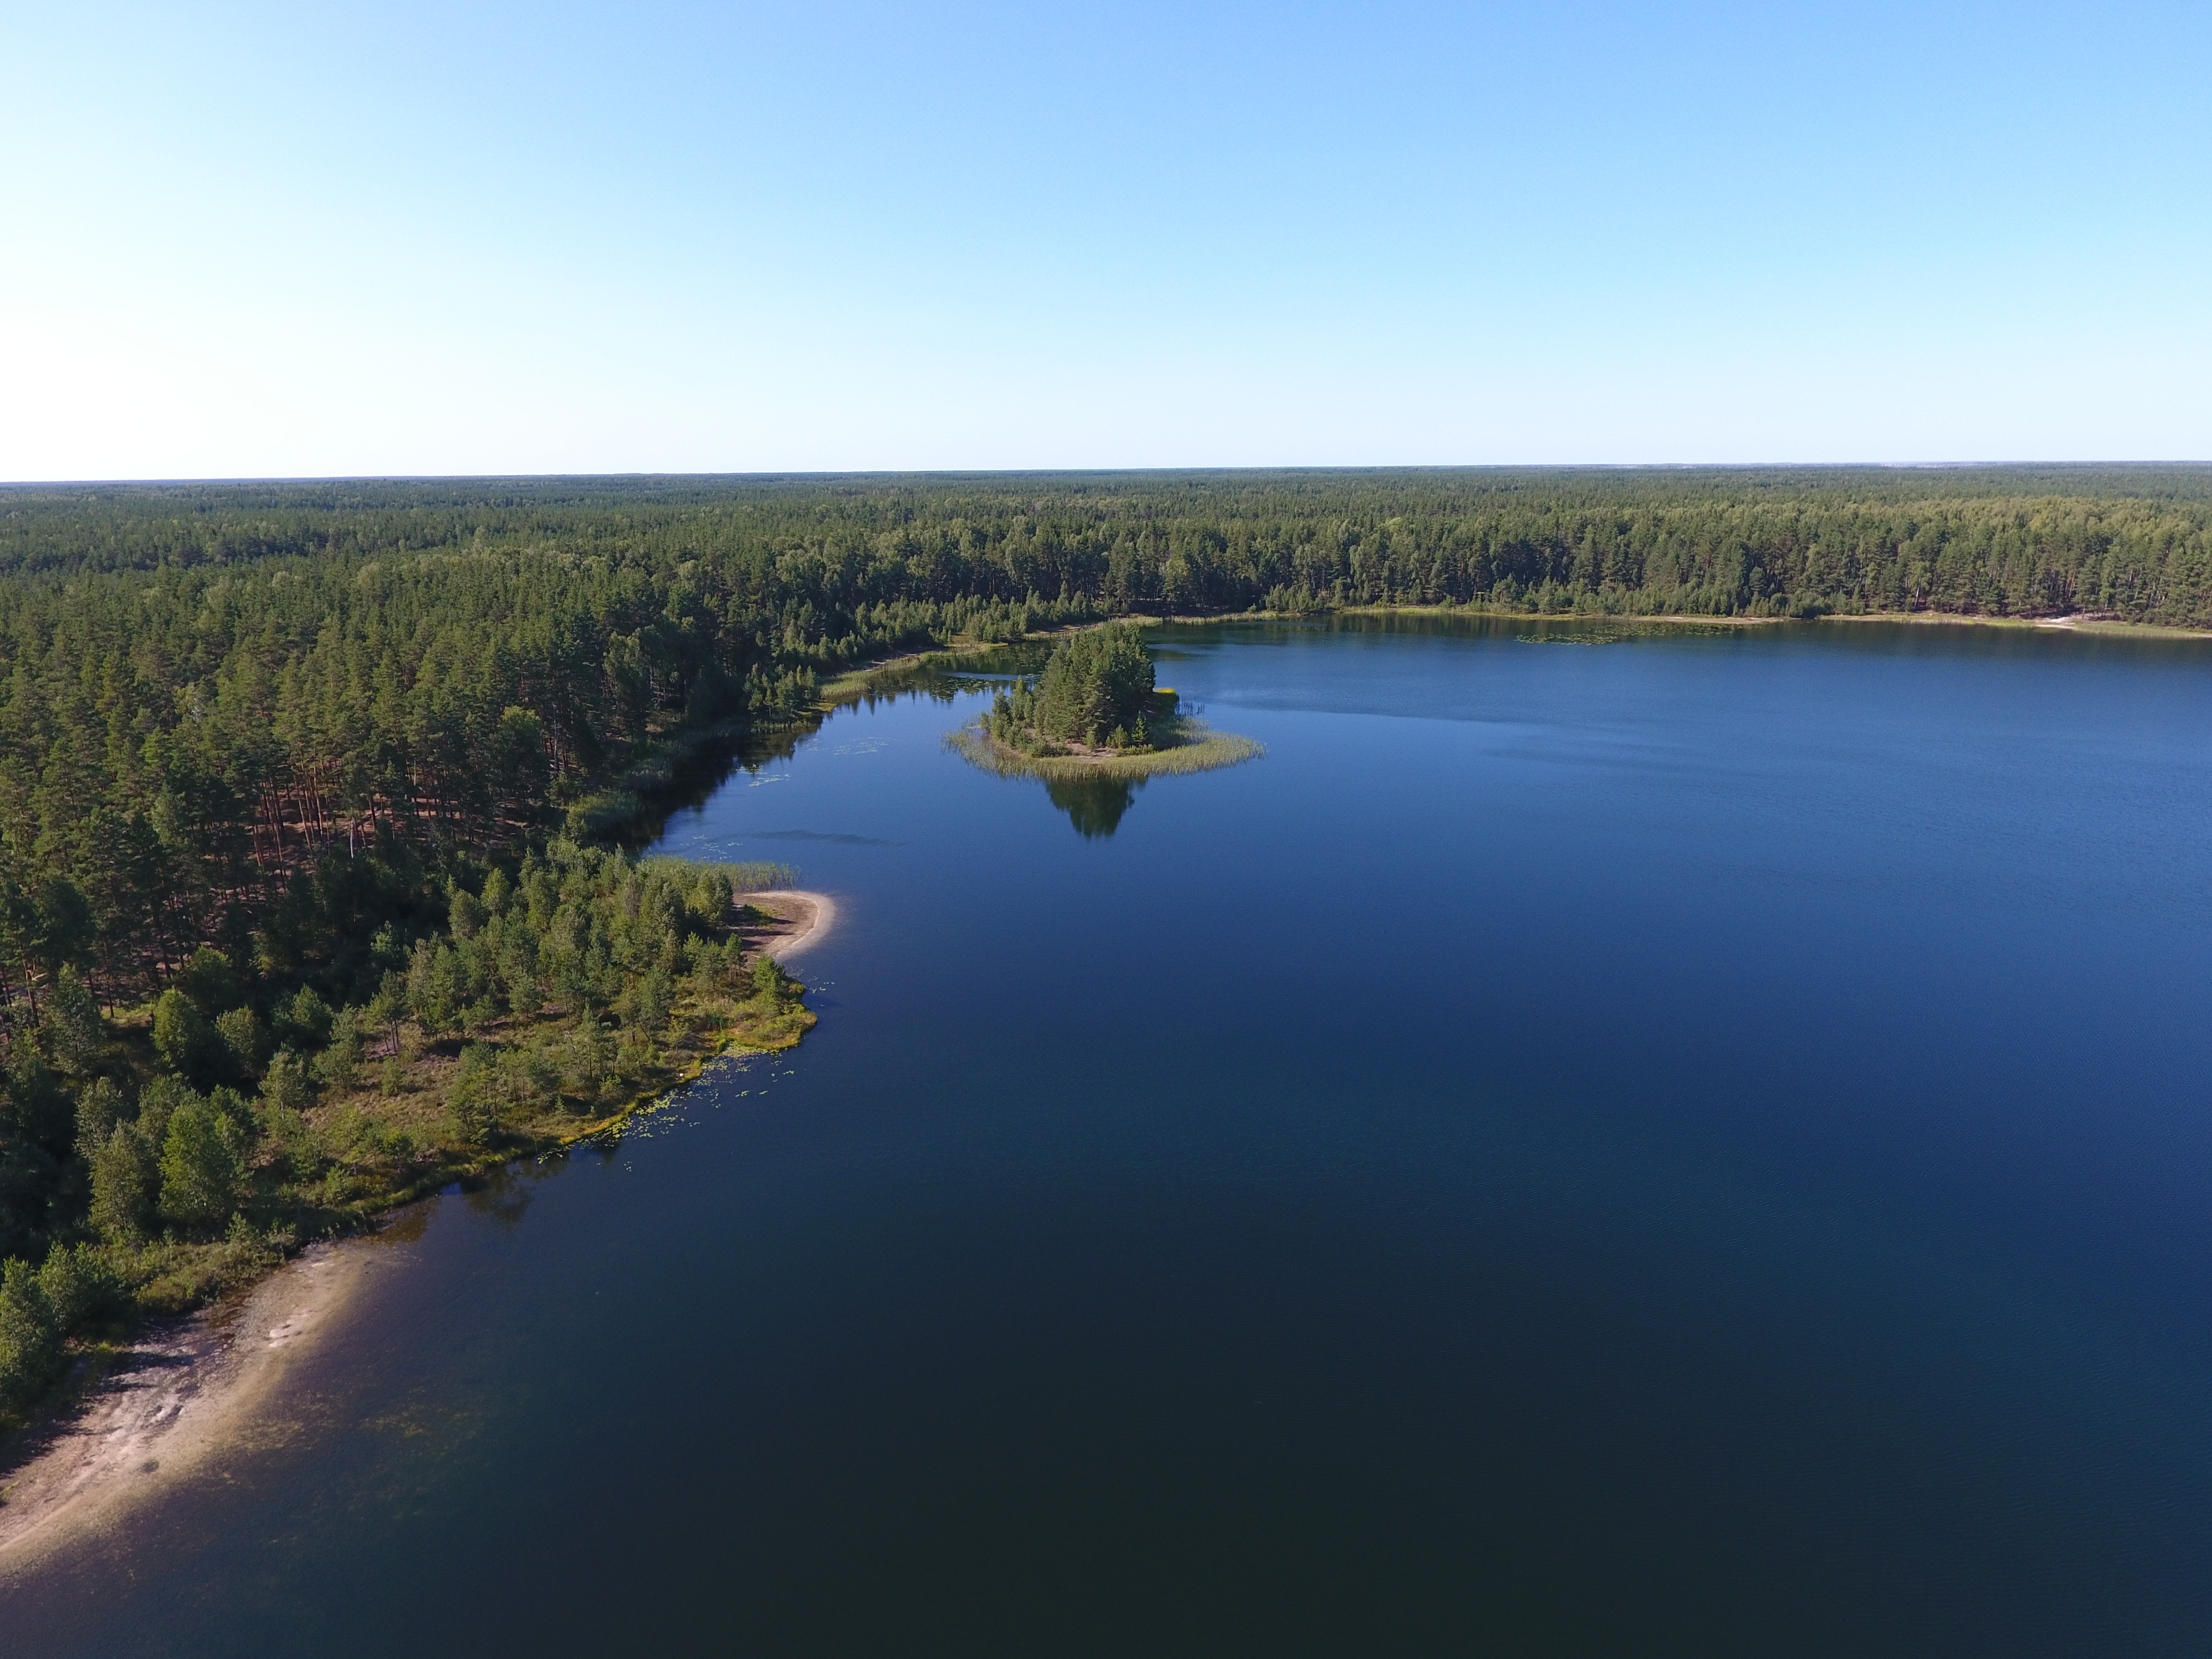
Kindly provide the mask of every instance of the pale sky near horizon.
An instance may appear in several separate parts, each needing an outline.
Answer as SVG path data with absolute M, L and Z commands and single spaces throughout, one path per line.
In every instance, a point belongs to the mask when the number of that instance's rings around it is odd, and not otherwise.
M 1352 464 L 2212 459 L 2212 10 L 2201 5 L 1729 4 L 1000 6 L 425 3 L 46 5 L 0 3 L 0 478 Z

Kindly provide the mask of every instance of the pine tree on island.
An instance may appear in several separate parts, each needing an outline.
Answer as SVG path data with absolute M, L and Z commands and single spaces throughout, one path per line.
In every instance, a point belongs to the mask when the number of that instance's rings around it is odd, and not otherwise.
M 1156 690 L 1154 665 L 1134 626 L 1117 624 L 1069 635 L 1056 645 L 1042 673 L 1035 681 L 1024 680 L 995 698 L 986 724 L 993 739 L 1027 755 L 1064 755 L 1072 745 L 1122 753 L 1141 753 L 1171 738 L 1176 693 Z

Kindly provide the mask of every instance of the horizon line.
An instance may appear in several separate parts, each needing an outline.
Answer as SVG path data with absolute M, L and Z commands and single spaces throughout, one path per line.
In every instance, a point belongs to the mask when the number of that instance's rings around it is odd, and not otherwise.
M 495 482 L 617 481 L 756 481 L 858 479 L 957 479 L 1030 477 L 1389 473 L 1631 472 L 1922 471 L 2191 469 L 2212 468 L 2212 459 L 2176 459 L 1757 461 L 1322 463 L 1087 466 L 803 468 L 712 471 L 556 471 L 217 475 L 4 479 L 0 490 L 368 483 L 425 484 Z

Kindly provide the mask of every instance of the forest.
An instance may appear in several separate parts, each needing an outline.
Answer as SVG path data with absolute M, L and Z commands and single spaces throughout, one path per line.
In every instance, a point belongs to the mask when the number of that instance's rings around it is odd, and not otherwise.
M 2212 627 L 2212 467 L 1457 470 L 426 481 L 0 487 L 0 1414 L 24 1410 L 78 1341 L 136 1309 L 178 1307 L 465 1164 L 524 1146 L 694 1062 L 714 1027 L 792 1041 L 805 1018 L 787 981 L 753 977 L 731 934 L 732 878 L 633 856 L 685 777 L 817 717 L 825 680 L 895 653 L 1118 617 L 1443 605 L 1547 614 L 1799 617 L 1893 611 L 2023 617 L 2073 612 L 2179 627 Z
M 820 672 L 820 649 L 845 636 L 929 626 L 915 607 L 1018 605 L 1028 599 L 1091 602 L 1108 612 L 1454 603 L 1544 611 L 1750 616 L 1902 611 L 2021 617 L 2079 611 L 2173 626 L 2212 626 L 2212 465 L 2123 466 L 1473 469 L 510 480 L 0 488 L 0 575 L 198 573 L 260 565 L 344 569 L 431 552 L 605 561 L 606 574 L 672 585 L 686 565 L 698 599 L 775 623 L 775 647 Z

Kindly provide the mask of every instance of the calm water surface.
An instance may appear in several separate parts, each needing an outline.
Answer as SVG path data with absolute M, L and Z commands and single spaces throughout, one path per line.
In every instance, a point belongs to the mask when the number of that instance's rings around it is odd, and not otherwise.
M 2202 646 L 1868 625 L 1537 644 L 1513 630 L 1370 625 L 1165 635 L 1161 678 L 1270 750 L 1257 764 L 1056 805 L 1038 783 L 975 772 L 940 744 L 981 693 L 851 710 L 670 826 L 669 851 L 790 860 L 845 907 L 835 939 L 804 961 L 823 1023 L 793 1056 L 724 1073 L 639 1135 L 422 1213 L 270 1437 L 103 1547 L 0 1601 L 0 1652 L 115 1654 L 2179 1654 L 2212 1648 L 2212 671 Z

